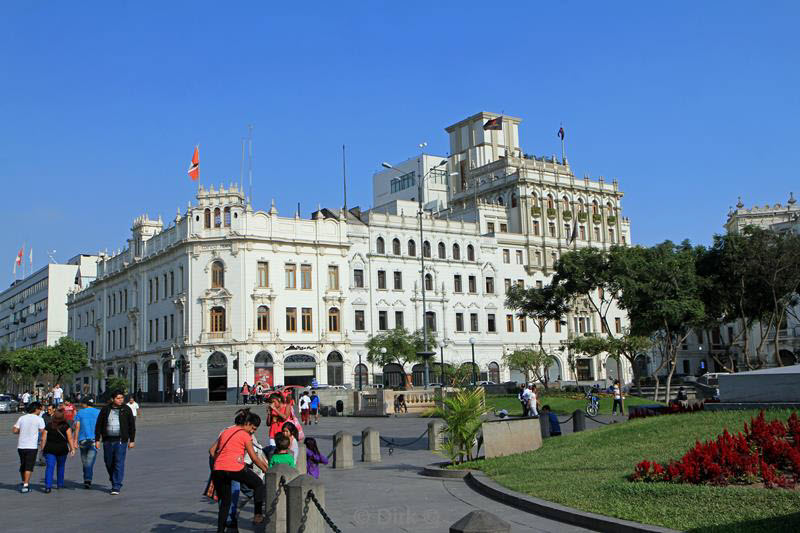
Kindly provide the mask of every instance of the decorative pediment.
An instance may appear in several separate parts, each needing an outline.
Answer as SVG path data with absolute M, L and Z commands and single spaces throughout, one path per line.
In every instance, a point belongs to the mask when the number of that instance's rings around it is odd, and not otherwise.
M 404 301 L 400 300 L 396 300 L 392 305 L 394 307 L 402 307 L 402 308 L 406 307 L 406 303 Z
M 485 309 L 490 310 L 496 310 L 497 308 L 497 307 L 494 303 L 490 302 L 485 307 Z
M 474 302 L 473 302 L 469 304 L 468 308 L 471 309 L 480 309 L 480 306 Z
M 496 273 L 497 269 L 493 262 L 489 261 L 488 261 L 482 265 L 481 270 L 483 272 L 487 272 Z
M 465 307 L 463 303 L 462 302 L 458 302 L 453 305 L 454 310 L 455 309 L 465 309 Z
M 351 257 L 349 261 L 352 266 L 358 266 L 367 264 L 367 259 L 362 253 L 358 252 Z
M 219 288 L 214 288 L 206 289 L 203 296 L 202 295 L 201 300 L 227 300 L 232 298 L 232 293 L 224 287 Z
M 356 298 L 352 303 L 352 305 L 357 306 L 362 306 L 367 305 L 367 302 L 362 299 L 363 298 Z
M 390 307 L 390 305 L 385 299 L 381 299 L 376 303 L 376 307 Z

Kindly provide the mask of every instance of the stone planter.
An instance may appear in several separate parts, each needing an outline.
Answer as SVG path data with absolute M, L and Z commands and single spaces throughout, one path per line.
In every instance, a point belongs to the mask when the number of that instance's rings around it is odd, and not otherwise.
M 548 218 L 552 219 L 556 217 L 556 209 L 554 208 L 548 208 L 547 210 L 547 214 Z
M 541 216 L 541 208 L 537 207 L 532 207 L 531 210 L 531 215 L 535 217 Z
M 587 222 L 585 221 L 589 218 L 588 217 L 587 213 L 583 212 L 579 212 L 578 215 L 578 221 L 581 222 Z
M 616 216 L 613 215 L 609 215 L 606 220 L 608 224 L 612 225 L 616 223 Z
M 563 211 L 562 214 L 562 219 L 565 220 L 571 220 L 572 218 L 572 212 L 570 211 Z
M 602 215 L 598 214 L 594 214 L 592 217 L 594 224 L 598 224 L 602 223 Z

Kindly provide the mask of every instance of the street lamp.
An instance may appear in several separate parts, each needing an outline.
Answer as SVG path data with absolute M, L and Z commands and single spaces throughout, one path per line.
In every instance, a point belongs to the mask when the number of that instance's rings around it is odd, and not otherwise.
M 469 342 L 471 346 L 472 356 L 472 376 L 473 378 L 472 383 L 474 387 L 477 382 L 475 359 L 475 346 L 476 340 L 474 337 L 470 337 Z
M 362 377 L 362 370 L 361 372 L 362 360 L 363 352 L 359 350 L 358 355 L 359 359 L 358 374 L 358 390 L 361 391 L 363 390 Z
M 445 380 L 444 351 L 443 353 L 444 348 L 447 344 L 447 340 L 443 339 L 439 342 L 440 352 L 440 385 L 444 388 L 445 384 Z
M 237 382 L 236 401 L 237 406 L 239 402 L 239 393 L 241 384 L 240 381 L 240 355 L 238 351 L 236 354 L 236 363 L 237 379 L 236 384 Z
M 425 364 L 424 385 L 427 389 L 429 382 L 429 369 L 428 360 L 435 352 L 428 352 L 428 338 L 425 277 L 424 254 L 423 217 L 424 212 L 423 207 L 423 188 L 424 180 L 428 178 L 431 172 L 436 169 L 447 164 L 446 158 L 432 167 L 418 180 L 418 208 L 420 239 L 421 283 L 423 326 L 423 351 L 416 354 L 424 358 Z M 386 161 L 381 164 L 385 168 L 401 172 Z
M 379 351 L 380 351 L 381 355 L 381 361 L 385 361 L 385 354 L 387 353 L 387 349 L 385 347 L 381 347 Z M 386 385 L 386 380 L 384 376 L 384 385 Z

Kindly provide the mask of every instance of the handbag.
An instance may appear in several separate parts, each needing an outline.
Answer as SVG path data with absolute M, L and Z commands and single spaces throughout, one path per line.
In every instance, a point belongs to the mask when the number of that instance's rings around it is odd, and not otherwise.
M 231 439 L 240 431 L 245 431 L 241 429 L 232 434 L 221 447 L 218 447 L 214 455 L 209 457 L 209 463 L 211 472 L 206 486 L 203 492 L 203 495 L 215 501 L 218 500 L 212 476 L 213 472 L 213 467 L 216 460 L 221 452 Z

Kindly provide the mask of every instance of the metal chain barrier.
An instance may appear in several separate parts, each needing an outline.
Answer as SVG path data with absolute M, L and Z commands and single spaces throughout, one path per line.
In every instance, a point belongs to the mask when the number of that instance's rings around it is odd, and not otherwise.
M 264 523 L 265 525 L 269 523 L 271 517 L 276 511 L 281 491 L 286 489 L 286 480 L 284 476 L 281 476 L 276 493 L 268 511 L 264 516 Z M 254 494 L 251 492 L 250 494 L 246 494 L 247 498 L 237 507 L 237 518 L 242 509 L 253 498 Z
M 353 442 L 352 445 L 354 448 L 362 445 L 364 440 L 362 436 L 362 439 L 358 442 Z
M 299 533 L 304 533 L 308 517 L 309 505 L 311 501 L 313 501 L 320 514 L 325 521 L 334 533 L 341 533 L 341 531 L 335 524 L 325 511 L 317 499 L 312 490 L 309 490 L 306 495 L 298 532 Z
M 336 439 L 333 445 L 333 447 L 332 451 L 326 456 L 328 460 L 329 459 L 334 455 L 336 448 L 336 447 L 341 439 Z
M 567 419 L 563 421 L 559 420 L 560 425 L 561 424 L 565 424 L 571 420 L 573 419 L 574 415 L 574 414 L 568 418 Z
M 597 419 L 587 414 L 585 417 L 594 421 L 600 424 L 605 425 L 609 425 L 616 422 L 604 422 Z
M 422 434 L 410 443 L 400 444 L 388 439 L 381 436 L 379 439 L 388 445 L 388 451 L 389 455 L 393 455 L 394 447 L 406 447 L 410 446 L 414 444 L 420 440 L 428 434 L 427 428 Z

